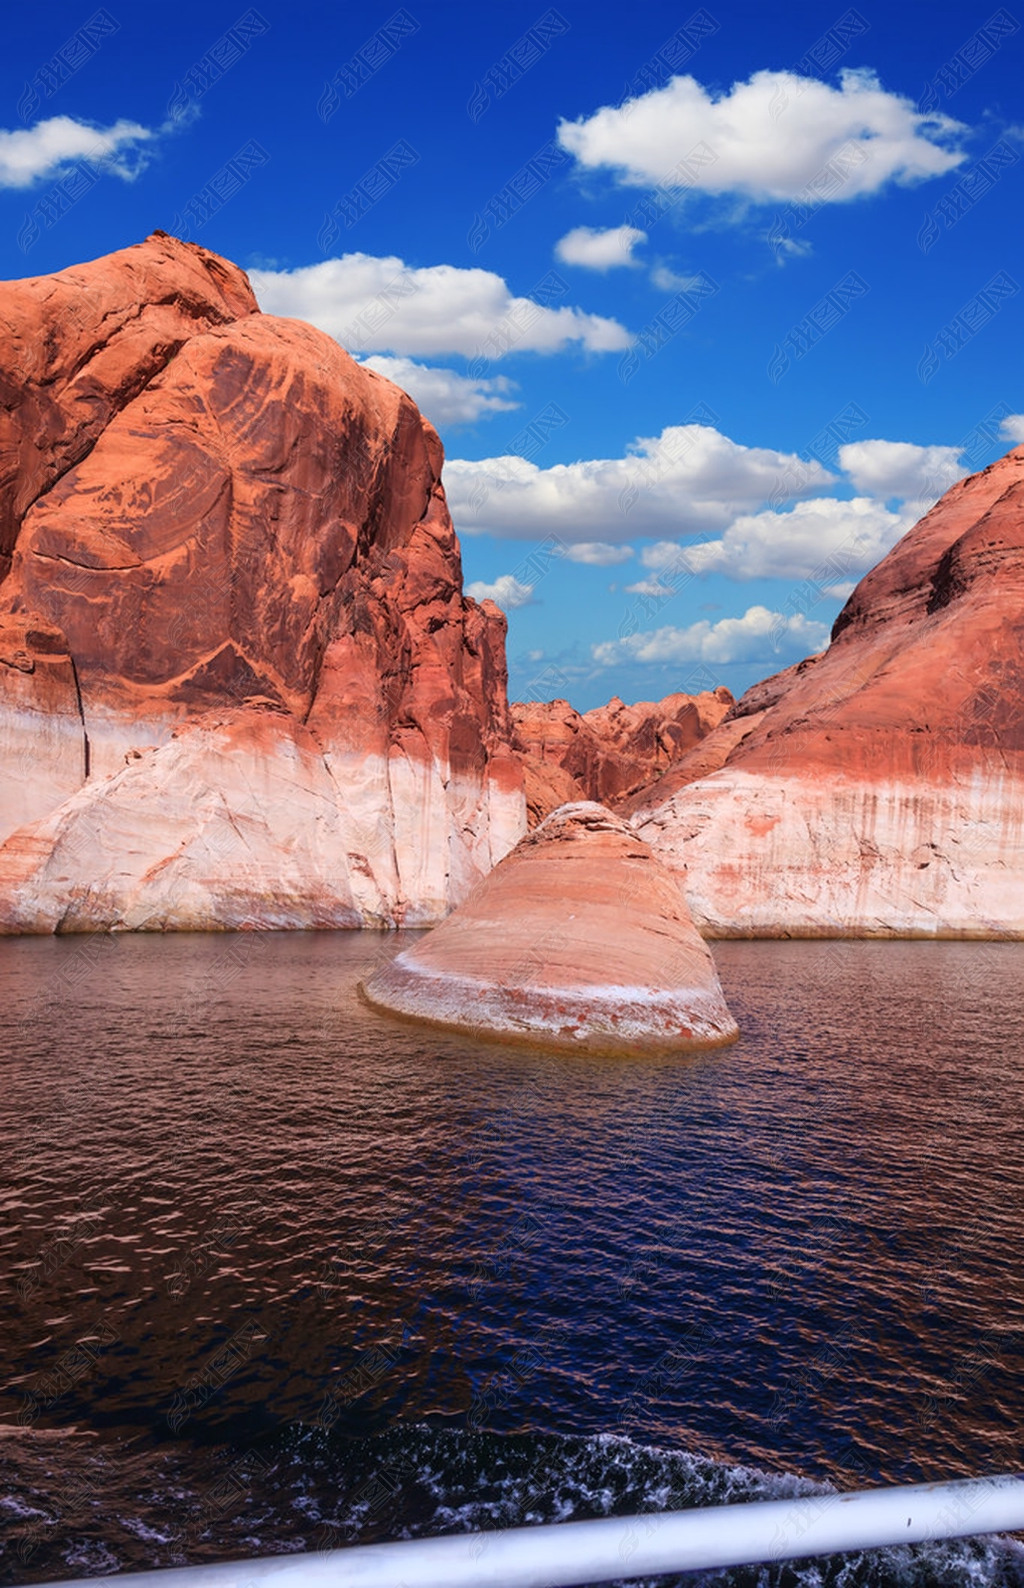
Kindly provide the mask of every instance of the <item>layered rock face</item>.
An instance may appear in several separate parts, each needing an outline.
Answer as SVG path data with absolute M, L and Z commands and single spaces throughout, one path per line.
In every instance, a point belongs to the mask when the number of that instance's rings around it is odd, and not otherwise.
M 643 702 L 628 706 L 615 696 L 608 704 L 580 715 L 565 699 L 546 703 L 512 703 L 515 746 L 523 765 L 531 827 L 561 803 L 586 799 L 615 806 L 673 765 L 720 723 L 734 703 L 731 693 L 723 687 L 694 696 L 674 694 L 657 703 Z
M 510 745 L 502 613 L 463 598 L 459 550 L 441 487 L 441 443 L 408 397 L 307 324 L 261 315 L 243 272 L 199 248 L 158 234 L 139 246 L 57 276 L 0 286 L 4 412 L 0 439 L 0 731 L 0 930 L 417 924 L 440 919 L 514 844 L 526 826 L 521 772 Z
M 682 875 L 694 919 L 708 934 L 724 936 L 824 935 L 1024 938 L 1024 447 L 1016 449 L 984 471 L 957 484 L 857 587 L 834 626 L 830 649 L 751 691 L 693 755 L 707 757 L 703 769 L 690 758 L 628 803 L 632 819 L 657 854 Z
M 739 1035 L 725 1002 L 711 956 L 691 920 L 679 885 L 625 821 L 595 802 L 577 802 L 560 807 L 527 836 L 446 921 L 377 972 L 362 990 L 371 1003 L 391 1012 L 468 1032 L 590 1052 L 626 1053 L 715 1047 Z

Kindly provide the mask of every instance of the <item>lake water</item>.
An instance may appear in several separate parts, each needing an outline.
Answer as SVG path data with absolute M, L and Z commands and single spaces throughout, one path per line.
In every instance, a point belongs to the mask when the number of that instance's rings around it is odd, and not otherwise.
M 0 941 L 4 1386 L 0 1404 L 0 1580 L 13 1583 L 424 1533 L 1012 1470 L 1024 1467 L 1024 945 L 896 943 L 722 943 L 712 946 L 742 1040 L 704 1057 L 611 1062 L 480 1043 L 388 1020 L 360 1003 L 355 984 L 403 939 L 366 934 L 253 934 Z M 714 1584 L 1024 1584 L 1024 1547 L 1002 1540 L 881 1554 L 829 1564 L 709 1575 Z

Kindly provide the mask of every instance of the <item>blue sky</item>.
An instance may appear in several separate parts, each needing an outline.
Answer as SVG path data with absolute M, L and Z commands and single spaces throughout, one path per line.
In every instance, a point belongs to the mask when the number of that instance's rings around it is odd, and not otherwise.
M 468 3 L 439 0 L 369 6 L 179 3 L 169 12 L 126 0 L 96 8 L 86 2 L 11 12 L 0 70 L 0 275 L 42 275 L 137 241 L 158 227 L 193 239 L 250 269 L 263 308 L 312 320 L 408 389 L 441 430 L 448 460 L 445 477 L 471 593 L 493 593 L 508 610 L 512 698 L 566 696 L 580 708 L 726 683 L 735 691 L 821 647 L 851 585 L 951 482 L 1023 440 L 1024 12 L 987 4 L 745 4 Z

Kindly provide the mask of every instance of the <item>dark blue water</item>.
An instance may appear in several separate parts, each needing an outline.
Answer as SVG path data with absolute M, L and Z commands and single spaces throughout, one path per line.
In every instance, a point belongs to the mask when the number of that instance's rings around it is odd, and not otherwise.
M 355 983 L 401 940 L 365 934 L 16 939 L 0 943 L 0 1122 L 4 1147 L 0 1268 L 6 1286 L 0 1433 L 0 1577 L 10 1583 L 447 1530 L 1021 1468 L 1024 1422 L 1024 945 L 893 943 L 720 943 L 714 950 L 742 1041 L 701 1058 L 616 1062 L 481 1044 L 389 1021 L 360 1003 Z M 769 1571 L 715 1575 L 707 1583 L 1024 1583 L 1024 1549 L 998 1541 Z

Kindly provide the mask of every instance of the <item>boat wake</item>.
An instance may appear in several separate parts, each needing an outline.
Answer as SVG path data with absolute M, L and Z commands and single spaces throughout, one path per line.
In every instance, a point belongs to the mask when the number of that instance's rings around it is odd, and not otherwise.
M 621 1587 L 676 1588 L 856 1588 L 1024 1588 L 1024 1544 L 1003 1537 L 897 1548 L 670 1578 L 630 1578 L 629 1557 L 642 1536 L 643 1516 L 663 1510 L 831 1494 L 826 1485 L 608 1435 L 586 1437 L 478 1432 L 417 1424 L 365 1439 L 294 1426 L 246 1447 L 223 1444 L 148 1444 L 131 1438 L 114 1442 L 77 1430 L 54 1432 L 7 1429 L 0 1436 L 1 1515 L 0 1582 L 15 1584 L 305 1550 L 323 1551 L 377 1541 L 619 1515 L 642 1518 L 623 1533 Z

